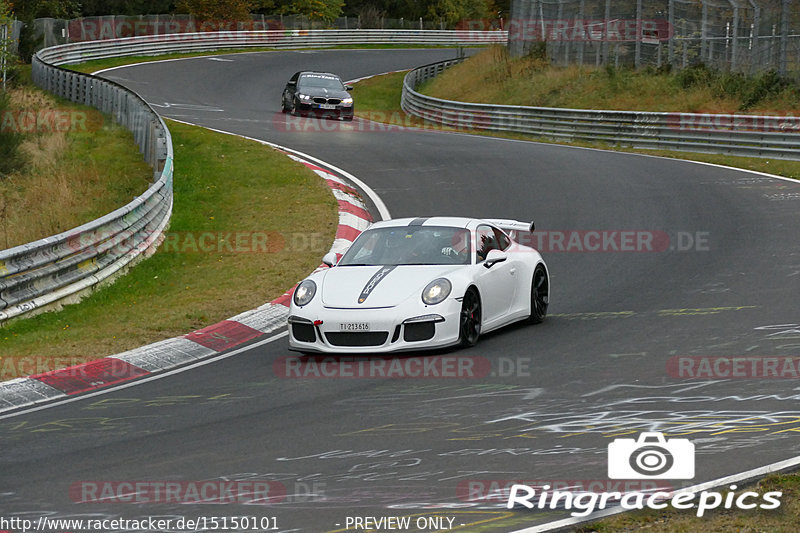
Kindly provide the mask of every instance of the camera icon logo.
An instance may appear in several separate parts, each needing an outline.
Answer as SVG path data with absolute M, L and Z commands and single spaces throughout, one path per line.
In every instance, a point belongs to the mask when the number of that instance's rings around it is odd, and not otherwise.
M 666 439 L 661 432 L 642 432 L 637 439 L 616 439 L 608 445 L 608 478 L 613 479 L 690 479 L 694 478 L 695 460 L 695 446 L 687 439 Z

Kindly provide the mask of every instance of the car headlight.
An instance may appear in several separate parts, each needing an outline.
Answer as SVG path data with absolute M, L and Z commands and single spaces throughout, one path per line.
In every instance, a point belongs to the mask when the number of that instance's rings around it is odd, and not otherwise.
M 427 285 L 422 293 L 422 299 L 425 304 L 430 305 L 435 305 L 445 300 L 451 292 L 452 288 L 452 284 L 446 278 L 438 278 Z
M 352 105 L 353 103 L 353 98 L 345 98 L 342 100 L 342 104 L 345 105 Z
M 293 300 L 296 305 L 301 307 L 308 304 L 314 297 L 317 289 L 316 284 L 311 280 L 305 280 L 299 284 L 295 290 L 293 296 Z
M 311 101 L 312 97 L 309 95 L 299 94 L 298 96 L 301 101 Z

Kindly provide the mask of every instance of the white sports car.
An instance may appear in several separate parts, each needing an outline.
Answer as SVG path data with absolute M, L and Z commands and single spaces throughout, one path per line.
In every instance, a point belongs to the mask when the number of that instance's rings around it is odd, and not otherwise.
M 455 345 L 473 346 L 481 334 L 523 319 L 536 324 L 545 319 L 549 299 L 549 273 L 541 255 L 534 249 L 517 243 L 512 237 L 533 230 L 533 224 L 507 220 L 487 220 L 447 217 L 391 219 L 377 223 L 361 233 L 337 263 L 335 254 L 327 254 L 322 261 L 331 267 L 316 272 L 299 284 L 293 293 L 289 319 L 289 348 L 299 352 L 350 353 L 375 353 L 425 349 Z

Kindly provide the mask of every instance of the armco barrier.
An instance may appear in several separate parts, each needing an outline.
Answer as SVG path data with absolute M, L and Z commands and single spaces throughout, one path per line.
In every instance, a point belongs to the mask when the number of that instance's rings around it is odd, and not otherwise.
M 322 47 L 371 44 L 476 45 L 506 42 L 507 31 L 437 30 L 267 30 L 260 31 L 193 33 L 146 36 L 75 43 L 46 48 L 33 57 L 33 80 L 39 86 L 68 100 L 89 105 L 113 116 L 116 121 L 131 131 L 145 159 L 154 169 L 154 183 L 145 193 L 129 204 L 97 220 L 52 237 L 0 251 L 0 325 L 8 320 L 76 299 L 135 260 L 155 250 L 169 221 L 172 205 L 173 152 L 170 134 L 164 123 L 146 102 L 133 92 L 116 83 L 93 76 L 62 69 L 60 65 L 105 58 L 225 49 Z
M 371 44 L 375 45 L 398 44 L 441 46 L 458 46 L 481 45 L 507 42 L 507 31 L 439 30 L 391 30 L 365 29 L 361 30 L 277 30 L 185 33 L 134 37 L 75 43 L 56 46 L 47 49 L 52 64 L 57 65 L 114 57 L 135 56 L 231 49 L 326 47 Z
M 114 120 L 131 131 L 145 159 L 154 168 L 154 181 L 147 191 L 127 205 L 94 221 L 60 234 L 5 250 L 0 251 L 0 322 L 75 299 L 99 283 L 110 278 L 133 261 L 155 250 L 169 221 L 172 207 L 173 151 L 169 132 L 161 118 L 138 95 L 116 83 L 53 66 L 55 51 L 46 49 L 33 56 L 32 79 L 39 86 L 63 98 L 94 107 L 113 116 Z
M 419 86 L 460 61 L 456 59 L 436 63 L 417 68 L 408 73 L 404 79 L 401 105 L 405 112 L 435 123 L 453 128 L 522 133 L 559 140 L 603 141 L 615 145 L 664 150 L 726 154 L 730 155 L 800 160 L 800 117 L 705 114 L 567 109 L 469 103 L 439 99 L 416 92 Z

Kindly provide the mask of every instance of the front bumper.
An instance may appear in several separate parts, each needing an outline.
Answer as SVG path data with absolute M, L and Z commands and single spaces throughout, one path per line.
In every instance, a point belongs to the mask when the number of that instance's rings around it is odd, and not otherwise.
M 289 318 L 289 350 L 313 353 L 369 354 L 428 349 L 456 345 L 459 340 L 459 322 L 461 303 L 455 299 L 450 299 L 437 305 L 425 308 L 403 309 L 397 307 L 362 309 L 303 309 L 293 307 Z M 341 324 L 368 324 L 368 331 L 353 331 L 343 330 Z
M 345 106 L 341 104 L 334 105 L 333 108 L 323 108 L 321 104 L 300 102 L 296 109 L 303 115 L 308 115 L 320 118 L 353 118 L 354 114 L 354 109 L 353 105 Z

